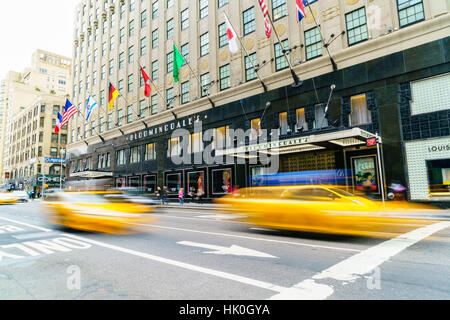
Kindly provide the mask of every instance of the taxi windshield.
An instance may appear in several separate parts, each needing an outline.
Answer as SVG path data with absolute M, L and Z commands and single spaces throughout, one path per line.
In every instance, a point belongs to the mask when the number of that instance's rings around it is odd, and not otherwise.
M 66 194 L 62 195 L 62 201 L 67 201 L 72 203 L 85 204 L 108 204 L 109 202 L 108 200 L 104 198 L 101 194 Z

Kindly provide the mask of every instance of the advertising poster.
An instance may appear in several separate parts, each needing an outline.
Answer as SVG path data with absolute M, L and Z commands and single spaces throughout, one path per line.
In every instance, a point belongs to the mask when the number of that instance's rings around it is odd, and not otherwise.
M 228 194 L 232 192 L 232 170 L 230 169 L 226 169 L 222 170 L 217 170 L 213 171 L 213 194 Z
M 363 191 L 377 192 L 378 188 L 376 170 L 376 163 L 375 156 L 368 156 L 366 157 L 361 157 L 353 158 L 352 162 L 354 174 L 354 186 L 356 190 Z

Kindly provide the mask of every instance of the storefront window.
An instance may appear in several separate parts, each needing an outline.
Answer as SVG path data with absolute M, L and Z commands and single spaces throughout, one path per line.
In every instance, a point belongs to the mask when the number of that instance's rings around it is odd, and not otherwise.
M 139 163 L 140 161 L 140 147 L 132 147 L 130 151 L 130 163 Z
M 445 159 L 441 160 L 432 160 L 426 161 L 428 176 L 429 191 L 431 196 L 450 196 L 450 159 Z
M 152 175 L 153 176 L 145 176 L 144 179 L 144 192 L 151 194 L 155 193 L 157 181 L 156 176 Z
M 253 140 L 257 140 L 258 137 L 260 133 L 261 129 L 260 118 L 255 119 L 251 120 L 251 134 L 250 139 Z
M 315 116 L 314 127 L 315 129 L 319 129 L 328 127 L 328 121 L 325 116 L 325 107 L 323 104 L 319 104 L 315 106 Z
M 145 160 L 147 161 L 151 160 L 155 160 L 156 158 L 156 156 L 155 143 L 151 143 L 146 145 Z
M 214 195 L 223 194 L 228 194 L 232 192 L 232 170 L 230 169 L 226 169 L 222 170 L 213 170 L 212 173 L 212 181 L 213 185 L 212 190 Z
M 122 188 L 120 187 L 126 187 L 126 179 L 124 178 L 116 178 L 116 187 Z
M 138 177 L 131 177 L 129 178 L 129 182 L 128 186 L 131 187 L 136 187 L 134 188 L 140 187 L 140 178 Z
M 192 197 L 194 197 L 203 196 L 205 192 L 205 185 L 204 172 L 202 171 L 197 171 L 195 172 L 189 172 L 187 178 L 188 179 L 187 184 L 187 188 L 188 192 L 186 194 Z
M 195 153 L 202 152 L 203 148 L 203 137 L 202 133 L 195 133 L 190 135 L 188 151 L 190 153 Z
M 173 138 L 168 140 L 168 144 L 167 155 L 169 157 L 182 155 L 181 154 L 180 137 L 176 137 L 178 138 Z
M 173 174 L 167 174 L 166 177 L 166 185 L 170 193 L 178 193 L 181 187 L 181 173 L 177 173 Z

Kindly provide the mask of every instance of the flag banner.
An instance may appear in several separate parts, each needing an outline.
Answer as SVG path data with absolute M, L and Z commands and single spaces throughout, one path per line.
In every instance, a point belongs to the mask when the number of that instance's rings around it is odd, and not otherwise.
M 114 102 L 116 99 L 120 94 L 110 82 L 109 91 L 109 105 L 108 107 L 110 112 L 114 106 Z
M 179 72 L 182 66 L 185 62 L 184 58 L 178 50 L 175 44 L 174 45 L 174 51 L 173 74 L 174 80 L 175 82 L 179 82 Z
M 229 49 L 231 53 L 237 53 L 239 50 L 239 48 L 237 40 L 237 35 L 231 24 L 228 19 L 225 13 L 224 12 L 227 31 L 228 41 L 229 45 Z
M 296 0 L 297 18 L 297 22 L 299 23 L 302 19 L 306 17 L 305 6 L 307 6 L 308 5 L 307 0 Z
M 65 111 L 63 115 L 61 124 L 61 128 L 65 126 L 69 121 L 78 111 L 75 106 L 73 106 L 71 102 L 68 99 L 66 100 Z
M 150 97 L 151 93 L 151 88 L 149 82 L 148 84 L 149 78 L 149 77 L 145 72 L 143 68 L 141 66 L 141 71 L 145 84 L 145 90 L 144 92 L 146 97 Z
M 272 30 L 272 26 L 267 16 L 268 14 L 268 9 L 266 5 L 264 0 L 258 0 L 264 17 L 265 33 L 267 38 L 270 38 L 271 36 Z
M 63 117 L 62 116 L 58 111 L 58 115 L 56 121 L 55 129 L 55 133 L 58 134 L 60 130 Z
M 94 100 L 91 95 L 89 95 L 87 100 L 86 109 L 86 121 L 88 121 L 93 110 L 97 105 L 97 104 Z

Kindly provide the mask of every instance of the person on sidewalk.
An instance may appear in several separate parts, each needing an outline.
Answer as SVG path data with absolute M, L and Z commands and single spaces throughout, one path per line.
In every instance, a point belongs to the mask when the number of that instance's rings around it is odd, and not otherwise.
M 185 198 L 184 192 L 184 188 L 182 188 L 179 190 L 179 194 L 178 194 L 180 205 L 183 206 L 184 204 L 184 196 Z
M 159 187 L 157 187 L 157 189 L 155 193 L 155 195 L 160 204 L 164 204 L 162 202 L 162 195 L 161 188 Z
M 164 186 L 162 192 L 162 200 L 163 204 L 167 204 L 169 203 L 168 200 L 168 191 L 166 186 Z

